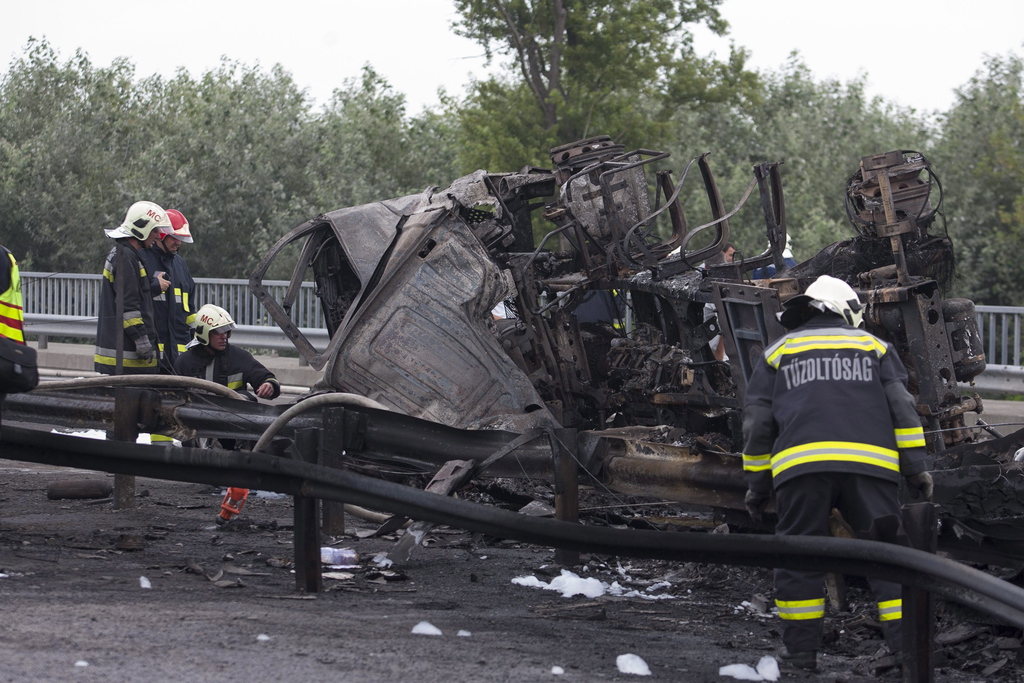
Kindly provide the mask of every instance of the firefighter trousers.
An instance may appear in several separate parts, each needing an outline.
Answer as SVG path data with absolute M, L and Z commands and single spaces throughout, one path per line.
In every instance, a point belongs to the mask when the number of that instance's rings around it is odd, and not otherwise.
M 828 472 L 805 474 L 781 484 L 776 490 L 776 504 L 779 517 L 775 535 L 830 536 L 828 521 L 832 509 L 837 507 L 858 538 L 906 544 L 902 525 L 897 483 L 880 478 L 857 474 Z M 786 569 L 775 569 L 776 606 L 784 623 L 783 641 L 789 652 L 801 652 L 820 649 L 822 639 L 825 605 L 824 573 Z M 902 614 L 901 585 L 870 578 L 869 582 L 878 603 L 879 616 L 891 651 L 902 649 L 900 626 Z

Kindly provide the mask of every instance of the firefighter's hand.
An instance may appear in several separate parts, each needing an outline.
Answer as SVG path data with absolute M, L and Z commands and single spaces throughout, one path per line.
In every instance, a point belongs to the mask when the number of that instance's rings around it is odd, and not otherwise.
M 907 477 L 907 482 L 910 489 L 914 492 L 915 496 L 923 496 L 925 501 L 931 501 L 933 496 L 933 480 L 930 473 L 925 471 Z
M 257 396 L 264 399 L 269 399 L 273 397 L 274 393 L 274 387 L 272 383 L 268 382 L 264 382 L 257 388 L 256 393 Z
M 154 349 L 148 337 L 144 335 L 135 340 L 135 346 L 136 354 L 139 359 L 148 361 L 155 359 L 155 354 Z
M 747 490 L 745 497 L 745 506 L 752 520 L 757 523 L 763 522 L 763 513 L 770 499 L 770 494 L 766 494 L 758 493 L 752 490 Z
M 171 282 L 167 278 L 165 272 L 161 271 L 156 273 L 157 280 L 162 292 L 166 292 L 170 286 Z

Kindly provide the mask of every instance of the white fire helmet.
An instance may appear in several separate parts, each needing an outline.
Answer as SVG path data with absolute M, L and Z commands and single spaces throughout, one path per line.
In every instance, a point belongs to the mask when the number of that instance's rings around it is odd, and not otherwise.
M 226 310 L 213 304 L 205 304 L 197 311 L 194 324 L 196 342 L 206 346 L 210 344 L 209 336 L 211 332 L 225 332 L 235 329 L 235 322 Z
M 804 294 L 791 298 L 785 302 L 784 309 L 779 315 L 779 319 L 785 327 L 792 329 L 802 323 L 799 311 L 805 304 L 820 311 L 836 313 L 842 317 L 853 327 L 860 327 L 863 320 L 863 307 L 856 292 L 845 282 L 829 275 L 822 275 L 807 288 Z
M 141 241 L 146 240 L 155 229 L 164 234 L 171 232 L 172 226 L 165 210 L 155 203 L 146 201 L 140 201 L 133 204 L 128 210 L 122 224 L 116 228 L 104 230 L 107 236 L 115 239 L 129 237 L 133 237 Z

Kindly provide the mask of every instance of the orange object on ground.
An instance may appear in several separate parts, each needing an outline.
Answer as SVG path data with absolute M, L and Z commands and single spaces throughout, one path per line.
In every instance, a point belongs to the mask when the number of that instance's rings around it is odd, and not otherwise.
M 221 504 L 221 509 L 217 519 L 218 523 L 224 523 L 229 521 L 235 515 L 239 514 L 249 494 L 249 490 L 241 488 L 229 487 L 226 492 L 223 500 Z

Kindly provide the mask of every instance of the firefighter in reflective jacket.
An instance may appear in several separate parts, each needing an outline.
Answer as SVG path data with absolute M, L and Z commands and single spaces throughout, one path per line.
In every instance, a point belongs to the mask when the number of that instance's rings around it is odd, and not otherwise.
M 178 252 L 181 243 L 193 243 L 188 221 L 178 210 L 168 209 L 167 214 L 172 227 L 172 232 L 160 235 L 152 247 L 141 250 L 141 256 L 151 279 L 151 286 L 158 345 L 160 371 L 166 374 L 173 374 L 174 362 L 178 355 L 184 352 L 193 335 L 192 328 L 196 313 L 196 285 L 185 260 Z
M 24 345 L 24 322 L 23 307 L 20 283 L 20 277 L 17 262 L 12 253 L 4 247 L 0 246 L 0 302 L 0 335 Z
M 101 284 L 100 303 L 94 364 L 95 371 L 105 374 L 149 374 L 157 372 L 156 344 L 157 340 L 149 276 L 139 254 L 140 250 L 151 245 L 160 233 L 171 231 L 171 225 L 165 211 L 159 206 L 151 202 L 142 201 L 134 203 L 128 210 L 124 221 L 119 227 L 105 231 L 106 235 L 116 241 L 106 257 Z M 118 345 L 122 348 L 120 363 L 118 357 Z
M 779 320 L 790 332 L 766 349 L 753 370 L 745 396 L 743 463 L 748 485 L 746 503 L 752 517 L 758 520 L 774 489 L 778 518 L 776 535 L 828 535 L 830 510 L 837 508 L 859 537 L 886 541 L 877 531 L 887 527 L 900 529 L 901 508 L 897 492 L 901 474 L 912 490 L 930 500 L 933 484 L 927 469 L 924 435 L 913 398 L 906 388 L 907 374 L 901 361 L 889 345 L 860 328 L 862 307 L 853 288 L 837 278 L 822 275 L 803 294 L 787 301 Z M 775 604 L 784 623 L 782 661 L 804 669 L 815 669 L 822 636 L 825 606 L 823 573 L 779 568 L 775 572 Z M 891 652 L 900 651 L 901 588 L 898 584 L 870 579 Z

